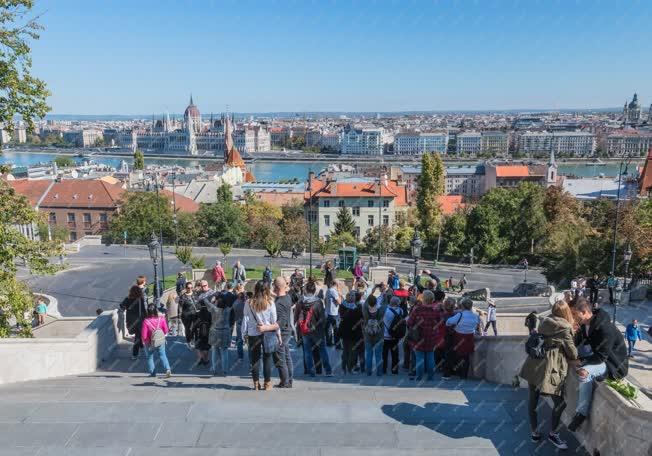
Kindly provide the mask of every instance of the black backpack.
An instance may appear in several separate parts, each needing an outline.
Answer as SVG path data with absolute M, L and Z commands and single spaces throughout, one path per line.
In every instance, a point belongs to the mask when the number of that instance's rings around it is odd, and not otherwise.
M 209 338 L 210 328 L 211 323 L 204 320 L 200 320 L 198 325 L 198 329 L 197 333 L 199 338 Z
M 544 336 L 540 334 L 536 333 L 535 334 L 531 334 L 525 344 L 525 350 L 529 357 L 535 359 L 544 359 L 546 356 L 546 350 L 544 347 Z
M 394 316 L 390 325 L 388 332 L 392 339 L 399 340 L 405 337 L 407 330 L 406 319 L 392 308 L 387 308 Z

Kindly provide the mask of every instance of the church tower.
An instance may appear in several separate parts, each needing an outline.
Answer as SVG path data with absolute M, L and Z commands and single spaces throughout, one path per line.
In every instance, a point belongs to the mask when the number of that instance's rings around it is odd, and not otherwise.
M 186 132 L 187 142 L 186 149 L 189 155 L 197 155 L 197 148 L 195 130 L 194 121 L 194 117 L 191 115 L 187 117 L 186 128 Z
M 558 167 L 555 159 L 554 150 L 551 150 L 548 164 L 547 165 L 547 169 L 546 188 L 551 186 L 556 185 L 558 177 Z

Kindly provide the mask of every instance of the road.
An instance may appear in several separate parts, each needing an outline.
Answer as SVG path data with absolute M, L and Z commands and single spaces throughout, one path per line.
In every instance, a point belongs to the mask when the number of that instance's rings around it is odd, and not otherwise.
M 52 276 L 32 276 L 26 271 L 21 271 L 19 276 L 27 280 L 34 291 L 52 295 L 59 300 L 59 310 L 63 316 L 82 316 L 93 315 L 98 308 L 105 310 L 113 309 L 117 307 L 138 275 L 145 275 L 149 281 L 153 281 L 153 269 L 147 248 L 143 246 L 130 246 L 126 249 L 120 246 L 85 246 L 79 253 L 71 254 L 66 258 L 69 268 Z M 440 268 L 434 268 L 422 262 L 418 268 L 429 268 L 442 279 L 452 277 L 456 284 L 465 273 L 468 281 L 467 289 L 490 287 L 493 296 L 504 296 L 510 294 L 515 285 L 523 281 L 523 271 L 518 269 L 475 266 L 470 272 L 468 266 L 448 266 Z M 235 249 L 228 257 L 229 267 L 237 258 L 249 267 L 266 265 L 269 261 L 262 250 Z M 165 275 L 171 275 L 183 269 L 181 264 L 170 249 L 165 251 Z M 406 274 L 414 270 L 414 263 L 410 259 L 390 258 L 388 264 L 397 268 L 400 273 Z M 213 264 L 221 255 L 217 248 L 194 248 L 195 255 L 205 256 L 207 265 Z M 273 259 L 276 266 L 308 266 L 307 256 L 295 261 L 288 258 Z M 528 280 L 540 282 L 545 280 L 540 273 L 530 270 L 528 274 Z M 321 259 L 316 253 L 313 258 L 314 265 Z

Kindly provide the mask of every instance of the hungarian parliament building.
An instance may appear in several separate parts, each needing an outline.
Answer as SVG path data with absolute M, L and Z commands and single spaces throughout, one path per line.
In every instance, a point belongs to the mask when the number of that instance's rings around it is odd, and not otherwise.
M 162 154 L 187 155 L 196 155 L 207 151 L 219 156 L 224 155 L 226 118 L 223 114 L 217 119 L 212 118 L 207 122 L 202 121 L 201 115 L 191 96 L 189 104 L 185 110 L 183 121 L 170 120 L 169 115 L 165 115 L 162 119 L 152 120 L 152 124 L 149 128 L 145 128 L 121 131 L 116 135 L 118 145 L 126 148 L 156 151 Z M 271 150 L 271 137 L 267 124 L 247 123 L 239 126 L 232 133 L 234 145 L 237 149 L 245 153 L 253 153 Z

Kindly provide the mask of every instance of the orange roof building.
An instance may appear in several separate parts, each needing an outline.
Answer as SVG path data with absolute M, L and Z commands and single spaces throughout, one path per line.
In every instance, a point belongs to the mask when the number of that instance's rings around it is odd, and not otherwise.
M 650 197 L 652 196 L 652 148 L 649 148 L 648 155 L 643 168 L 640 179 L 639 192 L 640 195 Z
M 231 118 L 228 115 L 225 120 L 224 147 L 224 161 L 226 166 L 231 168 L 236 167 L 241 169 L 244 182 L 248 183 L 251 182 L 255 182 L 255 177 L 252 172 L 248 169 L 239 151 L 235 146 L 233 139 L 233 127 Z

